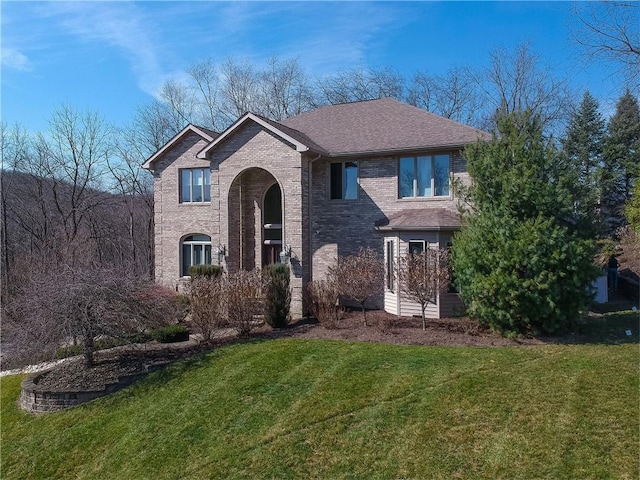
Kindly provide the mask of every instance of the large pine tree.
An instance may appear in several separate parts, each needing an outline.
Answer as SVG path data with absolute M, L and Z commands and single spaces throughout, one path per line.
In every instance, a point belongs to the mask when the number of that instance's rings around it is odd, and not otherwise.
M 602 206 L 607 215 L 606 222 L 608 231 L 612 236 L 617 228 L 625 224 L 624 211 L 624 205 L 632 194 L 634 186 L 640 174 L 640 108 L 637 100 L 628 89 L 618 101 L 615 114 L 610 119 L 604 143 L 604 160 L 601 179 L 602 187 Z
M 572 115 L 566 133 L 566 137 L 563 142 L 563 149 L 571 166 L 575 169 L 577 193 L 579 197 L 584 199 L 584 204 L 580 206 L 591 212 L 595 212 L 600 193 L 600 185 L 599 178 L 601 171 L 603 141 L 606 124 L 604 119 L 599 111 L 598 101 L 587 91 L 584 95 L 579 108 Z
M 528 113 L 511 114 L 499 122 L 499 133 L 491 142 L 479 143 L 464 150 L 472 182 L 468 193 L 474 210 L 467 216 L 465 225 L 454 241 L 453 260 L 457 286 L 470 314 L 495 330 L 521 333 L 554 332 L 570 328 L 590 301 L 589 286 L 598 273 L 592 263 L 596 245 L 591 236 L 589 213 L 580 213 L 575 206 L 580 200 L 575 189 L 575 171 L 553 145 L 544 139 L 540 123 Z

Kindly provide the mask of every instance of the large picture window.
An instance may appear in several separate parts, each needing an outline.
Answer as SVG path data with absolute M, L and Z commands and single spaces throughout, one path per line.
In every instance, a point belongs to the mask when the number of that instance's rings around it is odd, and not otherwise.
M 180 169 L 180 203 L 196 203 L 209 202 L 211 201 L 210 190 L 210 170 L 207 168 L 198 168 L 194 169 Z
M 332 163 L 330 165 L 330 199 L 341 199 L 348 200 L 357 199 L 358 173 L 358 165 L 357 161 L 350 162 Z
M 399 198 L 424 197 L 432 197 L 449 196 L 450 192 L 449 180 L 450 170 L 450 156 L 448 154 L 408 157 L 402 157 L 399 161 Z
M 189 276 L 190 274 L 189 270 L 192 265 L 212 265 L 212 250 L 211 237 L 203 234 L 195 234 L 185 237 L 181 243 L 181 276 Z

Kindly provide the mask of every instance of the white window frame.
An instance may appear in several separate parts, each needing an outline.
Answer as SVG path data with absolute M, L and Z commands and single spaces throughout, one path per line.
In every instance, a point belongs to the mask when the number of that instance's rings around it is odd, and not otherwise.
M 411 248 L 413 243 L 414 244 L 421 244 L 422 248 L 421 252 L 420 253 L 424 252 L 427 247 L 427 242 L 424 240 L 409 240 L 407 244 L 408 253 L 412 255 L 413 253 Z
M 204 234 L 197 233 L 188 235 L 182 240 L 180 242 L 180 256 L 179 261 L 180 277 L 190 277 L 189 272 L 189 267 L 196 265 L 206 265 L 206 247 L 209 247 L 211 261 L 213 261 L 213 254 L 211 236 Z M 202 253 L 202 263 L 195 263 L 195 251 L 193 247 L 197 245 L 203 246 Z M 186 272 L 183 271 L 184 263 L 184 245 L 189 246 L 190 254 L 189 264 L 187 267 Z M 187 240 L 187 239 L 198 235 L 202 235 L 208 237 L 209 241 L 203 240 Z
M 395 292 L 395 277 L 396 273 L 394 268 L 395 250 L 395 243 L 393 239 L 388 239 L 385 244 L 386 262 L 386 289 L 391 292 Z
M 399 199 L 424 198 L 451 198 L 451 183 L 452 161 L 451 154 L 443 153 L 426 155 L 411 155 L 399 157 L 397 163 L 398 179 L 397 186 Z M 418 158 L 429 158 L 431 164 L 430 195 L 419 195 L 418 180 Z M 448 158 L 447 186 L 447 193 L 442 195 L 436 195 L 436 157 L 445 156 Z M 412 195 L 408 196 L 402 196 L 401 181 L 401 164 L 403 159 L 413 159 L 413 172 Z
M 179 169 L 178 179 L 179 185 L 179 204 L 207 204 L 211 202 L 211 173 L 209 167 L 201 167 L 199 168 L 183 168 Z M 193 171 L 201 171 L 203 181 L 202 186 L 202 201 L 197 201 L 193 200 L 194 196 L 193 187 Z M 183 183 L 183 172 L 189 172 L 189 181 L 187 186 L 189 190 L 189 200 L 184 200 L 183 195 L 185 187 Z M 209 183 L 206 182 L 206 174 L 209 174 Z M 208 200 L 206 199 L 207 195 L 205 193 L 208 187 Z

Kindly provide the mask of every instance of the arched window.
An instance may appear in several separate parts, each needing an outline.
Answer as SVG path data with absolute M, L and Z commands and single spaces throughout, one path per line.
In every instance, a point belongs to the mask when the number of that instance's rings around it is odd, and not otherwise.
M 212 262 L 212 252 L 211 237 L 203 234 L 194 234 L 184 238 L 181 243 L 181 276 L 190 276 L 189 270 L 192 265 L 200 265 L 205 264 L 210 265 Z

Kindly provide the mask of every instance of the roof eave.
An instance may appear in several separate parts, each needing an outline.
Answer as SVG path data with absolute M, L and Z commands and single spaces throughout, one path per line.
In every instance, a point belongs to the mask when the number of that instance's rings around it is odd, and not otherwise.
M 201 129 L 194 125 L 189 124 L 178 133 L 163 146 L 150 157 L 142 164 L 142 168 L 152 170 L 152 164 L 171 148 L 181 137 L 189 131 L 191 131 L 199 135 L 208 142 L 214 141 L 214 137 L 213 137 Z
M 449 231 L 460 230 L 462 226 L 458 225 L 459 226 L 380 226 L 374 227 L 375 230 L 381 232 L 408 231 Z
M 306 152 L 310 150 L 309 146 L 306 145 L 293 138 L 257 116 L 251 113 L 247 113 L 239 119 L 219 136 L 197 154 L 197 158 L 206 159 L 208 154 L 213 150 L 228 137 L 229 137 L 248 120 L 252 120 L 294 146 L 297 152 Z
M 473 142 L 466 143 L 445 144 L 435 145 L 429 145 L 405 147 L 395 149 L 373 150 L 368 150 L 348 152 L 329 152 L 327 156 L 334 158 L 360 156 L 371 156 L 394 155 L 419 151 L 451 150 L 457 150 L 465 148 L 466 146 L 475 143 Z

